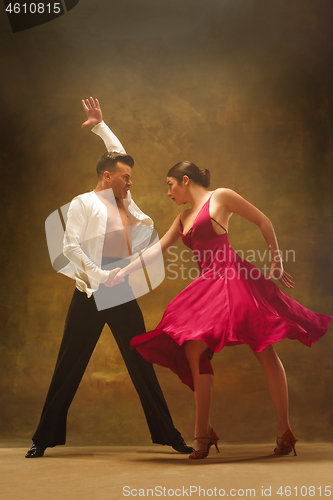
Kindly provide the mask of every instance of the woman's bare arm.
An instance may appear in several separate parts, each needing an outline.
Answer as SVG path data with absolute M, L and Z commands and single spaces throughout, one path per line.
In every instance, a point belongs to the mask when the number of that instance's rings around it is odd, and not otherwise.
M 288 288 L 293 288 L 294 284 L 290 275 L 284 271 L 282 261 L 274 228 L 269 218 L 253 205 L 247 201 L 237 193 L 230 189 L 221 188 L 217 190 L 214 195 L 215 201 L 222 204 L 231 212 L 237 214 L 259 226 L 260 229 L 272 255 L 273 261 L 271 266 L 269 278 L 276 277 L 274 278 L 279 279 L 282 284 Z

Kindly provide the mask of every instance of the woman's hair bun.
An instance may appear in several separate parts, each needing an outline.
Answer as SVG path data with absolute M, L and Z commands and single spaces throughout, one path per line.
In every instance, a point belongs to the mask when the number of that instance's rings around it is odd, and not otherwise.
M 209 187 L 210 183 L 210 177 L 211 175 L 209 170 L 207 169 L 203 169 L 199 171 L 199 175 L 201 180 L 201 185 L 202 183 L 203 187 Z

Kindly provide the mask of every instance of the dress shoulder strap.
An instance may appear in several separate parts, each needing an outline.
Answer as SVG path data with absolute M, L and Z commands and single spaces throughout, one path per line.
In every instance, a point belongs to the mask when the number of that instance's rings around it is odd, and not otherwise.
M 215 218 L 210 217 L 210 219 L 217 223 L 227 234 L 227 231 L 219 222 L 214 219 Z

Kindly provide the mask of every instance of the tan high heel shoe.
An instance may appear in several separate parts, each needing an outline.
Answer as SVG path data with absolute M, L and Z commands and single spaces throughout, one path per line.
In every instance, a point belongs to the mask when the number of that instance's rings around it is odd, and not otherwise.
M 219 452 L 218 444 L 217 443 L 219 439 L 219 437 L 217 433 L 213 428 L 209 437 L 196 437 L 195 440 L 207 446 L 206 450 L 196 450 L 189 455 L 190 460 L 191 459 L 202 459 L 207 457 L 209 453 L 211 445 L 215 445 L 217 452 Z M 208 443 L 201 441 L 202 439 L 209 440 L 209 442 Z
M 278 455 L 285 455 L 289 454 L 293 449 L 294 453 L 294 456 L 298 456 L 295 449 L 295 445 L 298 440 L 290 428 L 283 435 L 280 439 L 280 437 L 277 438 L 277 447 L 274 449 L 274 453 Z

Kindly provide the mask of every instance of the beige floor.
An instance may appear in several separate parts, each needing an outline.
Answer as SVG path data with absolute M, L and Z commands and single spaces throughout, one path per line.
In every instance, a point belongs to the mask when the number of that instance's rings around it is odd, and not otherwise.
M 112 446 L 98 447 L 57 447 L 53 449 L 47 449 L 44 458 L 30 460 L 23 458 L 27 448 L 10 447 L 5 442 L 0 449 L 0 500 L 60 499 L 73 500 L 115 500 L 127 498 L 222 498 L 223 494 L 232 498 L 269 498 L 284 500 L 299 498 L 316 499 L 333 498 L 333 444 L 299 444 L 297 448 L 298 456 L 277 457 L 272 455 L 272 445 L 248 445 L 222 446 L 219 455 L 213 449 L 206 460 L 193 461 L 167 447 L 158 446 L 136 447 L 116 447 Z M 282 486 L 283 496 L 277 493 Z

